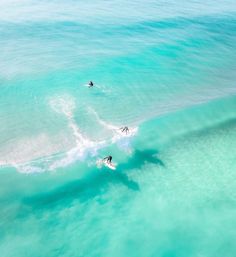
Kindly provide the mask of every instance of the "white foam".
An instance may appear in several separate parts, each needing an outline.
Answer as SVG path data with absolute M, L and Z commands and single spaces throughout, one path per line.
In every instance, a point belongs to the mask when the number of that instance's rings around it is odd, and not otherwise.
M 30 174 L 31 173 L 40 173 L 44 172 L 44 169 L 40 167 L 35 166 L 28 164 L 17 164 L 13 165 L 15 164 L 11 165 L 16 168 L 20 173 Z
M 52 99 L 51 99 L 50 103 L 53 109 L 58 113 L 64 114 L 66 117 L 68 121 L 68 126 L 70 127 L 73 134 L 75 138 L 77 148 L 81 150 L 82 149 L 85 147 L 90 146 L 92 146 L 93 143 L 82 135 L 74 119 L 74 115 L 73 112 L 75 108 L 75 101 L 73 97 L 66 95 L 67 96 L 62 96 Z
M 16 168 L 20 173 L 39 173 L 47 170 L 51 171 L 61 167 L 67 166 L 78 160 L 84 161 L 89 156 L 97 156 L 99 149 L 103 148 L 112 143 L 117 143 L 118 147 L 127 152 L 131 152 L 131 146 L 129 138 L 135 135 L 138 128 L 130 129 L 130 133 L 122 133 L 119 127 L 100 119 L 99 115 L 90 107 L 90 111 L 95 115 L 98 122 L 106 129 L 112 132 L 112 137 L 106 140 L 91 141 L 86 135 L 82 134 L 74 118 L 74 111 L 76 107 L 75 100 L 71 95 L 62 95 L 51 98 L 49 102 L 52 109 L 57 113 L 65 116 L 68 122 L 68 126 L 70 129 L 71 133 L 70 137 L 74 138 L 75 143 L 73 148 L 71 143 L 68 145 L 72 148 L 65 147 L 65 141 L 63 144 L 63 138 L 67 138 L 67 136 L 59 134 L 52 138 L 45 134 L 40 135 L 37 137 L 33 137 L 29 139 L 25 139 L 20 142 L 18 148 L 16 143 L 13 150 L 9 148 L 11 155 L 7 155 L 10 159 L 7 161 L 0 160 L 0 165 L 10 165 Z M 30 147 L 22 147 L 22 145 L 28 146 Z
M 61 96 L 57 96 L 53 98 L 51 98 L 49 102 L 52 109 L 58 113 L 61 113 L 67 116 L 68 117 L 72 117 L 73 115 L 73 111 L 75 108 L 75 100 L 72 96 L 68 95 L 63 95 Z
M 65 115 L 68 121 L 68 125 L 71 130 L 76 142 L 76 147 L 67 152 L 65 156 L 59 160 L 55 161 L 49 167 L 49 171 L 57 168 L 66 166 L 78 160 L 83 160 L 89 155 L 93 156 L 97 154 L 97 150 L 102 147 L 106 146 L 106 141 L 93 141 L 91 140 L 81 133 L 79 128 L 75 120 L 74 121 L 74 116 L 73 112 L 75 108 L 75 101 L 73 97 L 69 96 L 61 96 L 51 100 L 50 103 L 52 107 L 56 112 L 61 113 Z
M 130 154 L 131 152 L 132 154 L 131 139 L 131 138 L 135 136 L 136 135 L 138 131 L 138 127 L 130 128 L 128 133 L 124 132 L 122 132 L 121 127 L 121 126 L 114 125 L 110 123 L 106 122 L 100 118 L 96 111 L 90 107 L 88 109 L 96 118 L 99 123 L 108 130 L 112 132 L 113 135 L 111 139 L 111 143 L 114 144 L 116 143 L 117 145 L 121 150 L 126 152 Z
M 88 108 L 88 109 L 96 118 L 99 123 L 108 130 L 112 131 L 114 136 L 113 135 L 112 142 L 113 143 L 115 143 L 119 138 L 128 137 L 132 137 L 136 135 L 138 131 L 138 127 L 133 128 L 129 128 L 129 133 L 123 132 L 122 133 L 121 126 L 114 125 L 110 123 L 106 122 L 100 118 L 96 111 L 93 108 L 89 107 Z
M 82 160 L 81 161 L 85 160 L 87 156 L 96 156 L 99 149 L 105 146 L 106 146 L 106 141 L 101 141 L 97 142 L 93 142 L 83 147 L 77 148 L 79 147 L 74 148 L 67 152 L 66 153 L 63 157 L 58 160 L 55 161 L 50 164 L 48 169 L 50 170 L 54 170 L 54 169 L 67 166 L 73 163 L 78 160 Z
M 57 135 L 50 136 L 45 133 L 39 133 L 41 134 L 25 137 L 20 139 L 16 141 L 15 140 L 11 141 L 3 146 L 0 146 L 0 165 L 5 166 L 17 164 L 30 162 L 33 160 L 52 155 L 58 152 L 67 150 L 72 147 L 70 140 L 60 133 L 56 134 Z
M 88 84 L 84 84 L 83 86 L 88 88 L 92 88 L 94 90 L 98 89 L 99 91 L 105 94 L 109 93 L 112 91 L 105 86 L 96 84 L 95 84 L 92 86 L 91 86 Z

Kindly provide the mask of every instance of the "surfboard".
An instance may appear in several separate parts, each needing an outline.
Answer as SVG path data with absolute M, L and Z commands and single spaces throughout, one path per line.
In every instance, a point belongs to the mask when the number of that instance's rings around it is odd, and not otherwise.
M 103 165 L 107 167 L 112 170 L 116 170 L 116 164 L 112 163 L 108 163 L 104 160 L 101 159 L 96 162 L 98 168 L 101 168 Z
M 84 84 L 83 86 L 90 88 L 90 87 L 94 87 L 94 85 L 92 86 L 88 84 Z
M 116 170 L 116 165 L 112 163 L 108 163 L 105 161 L 103 162 L 105 166 L 113 170 Z

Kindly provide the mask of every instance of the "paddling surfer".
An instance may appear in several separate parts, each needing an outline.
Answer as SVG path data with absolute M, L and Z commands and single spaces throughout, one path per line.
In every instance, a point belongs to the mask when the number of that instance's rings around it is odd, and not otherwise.
M 95 84 L 91 81 L 89 81 L 88 85 L 90 86 L 88 87 L 93 87 L 94 85 Z

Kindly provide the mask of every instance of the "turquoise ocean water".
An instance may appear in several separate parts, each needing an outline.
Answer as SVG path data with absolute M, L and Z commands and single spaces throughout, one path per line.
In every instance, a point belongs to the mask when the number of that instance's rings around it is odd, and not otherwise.
M 232 0 L 219 1 L 205 0 L 174 1 L 142 0 L 127 1 L 121 0 L 68 1 L 2 0 L 0 8 L 0 211 L 0 257 L 76 256 L 193 257 L 233 257 L 236 253 L 236 179 L 236 2 Z M 114 171 L 97 165 L 97 160 L 111 154 L 118 168 Z M 117 128 L 126 125 L 134 130 L 133 136 L 125 137 L 117 133 Z M 95 88 L 85 87 L 89 79 L 95 82 Z

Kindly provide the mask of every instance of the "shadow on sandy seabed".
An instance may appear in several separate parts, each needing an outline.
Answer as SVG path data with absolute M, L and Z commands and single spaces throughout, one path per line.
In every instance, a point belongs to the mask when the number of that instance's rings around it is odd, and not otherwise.
M 127 171 L 128 170 L 134 169 L 138 169 L 142 168 L 145 164 L 155 164 L 159 166 L 165 167 L 165 166 L 162 160 L 157 157 L 158 151 L 154 149 L 148 149 L 146 150 L 136 150 L 133 154 L 128 160 L 128 162 L 121 164 L 119 164 L 118 169 L 121 170 Z
M 133 155 L 130 158 L 127 163 L 119 164 L 117 171 L 109 171 L 105 167 L 100 170 L 92 170 L 89 175 L 81 179 L 69 182 L 64 185 L 58 187 L 51 191 L 28 197 L 24 198 L 23 204 L 34 209 L 39 209 L 59 207 L 64 207 L 72 201 L 77 199 L 81 202 L 85 202 L 96 197 L 107 193 L 107 189 L 110 184 L 122 184 L 131 190 L 136 191 L 140 190 L 139 184 L 128 177 L 125 173 L 128 170 L 141 168 L 145 163 L 151 163 L 159 165 L 164 166 L 163 162 L 160 159 L 156 158 L 157 151 L 151 149 L 143 151 L 135 151 Z

